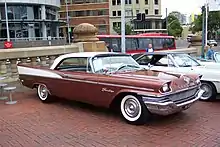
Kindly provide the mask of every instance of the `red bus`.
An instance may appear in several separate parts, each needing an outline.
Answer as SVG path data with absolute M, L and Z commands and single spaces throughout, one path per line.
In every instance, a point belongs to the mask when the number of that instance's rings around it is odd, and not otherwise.
M 126 53 L 133 53 L 146 52 L 146 49 L 150 43 L 153 47 L 155 51 L 162 50 L 174 50 L 176 49 L 175 38 L 172 36 L 168 36 L 167 34 L 159 33 L 143 33 L 145 34 L 131 35 L 126 35 Z M 121 35 L 97 35 L 98 38 L 102 41 L 104 41 L 109 44 L 110 49 L 113 49 L 114 52 L 121 52 Z

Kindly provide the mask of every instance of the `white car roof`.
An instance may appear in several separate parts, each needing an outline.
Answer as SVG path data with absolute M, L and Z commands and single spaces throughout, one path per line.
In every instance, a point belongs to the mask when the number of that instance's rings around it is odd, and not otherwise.
M 112 55 L 110 54 L 121 54 L 123 53 L 109 52 L 78 52 L 76 53 L 71 53 L 62 55 L 58 57 L 54 60 L 54 62 L 50 68 L 51 69 L 55 68 L 55 67 L 59 62 L 60 64 L 60 61 L 66 58 L 75 57 L 83 57 L 87 58 L 96 56 L 97 55 L 108 54 Z

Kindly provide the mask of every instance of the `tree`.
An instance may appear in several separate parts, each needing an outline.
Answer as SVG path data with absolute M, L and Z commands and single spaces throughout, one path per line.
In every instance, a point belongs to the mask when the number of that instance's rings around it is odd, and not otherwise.
M 125 34 L 128 35 L 132 34 L 132 27 L 130 25 L 126 24 L 125 27 Z M 121 35 L 121 26 L 117 27 L 119 26 L 114 26 L 113 28 L 116 33 L 120 35 Z
M 191 25 L 189 30 L 192 31 L 193 34 L 196 34 L 194 33 L 202 31 L 202 15 L 198 15 L 198 16 Z
M 175 37 L 180 37 L 182 33 L 183 29 L 181 26 L 181 25 L 179 21 L 174 15 L 170 14 L 169 13 L 168 20 L 168 34 L 171 35 Z
M 213 33 L 219 29 L 220 29 L 220 11 L 211 11 L 210 13 L 209 11 L 208 18 L 208 30 L 209 36 Z M 190 30 L 191 31 L 194 33 L 201 31 L 202 31 L 202 24 L 203 14 L 202 14 L 198 16 L 191 25 Z

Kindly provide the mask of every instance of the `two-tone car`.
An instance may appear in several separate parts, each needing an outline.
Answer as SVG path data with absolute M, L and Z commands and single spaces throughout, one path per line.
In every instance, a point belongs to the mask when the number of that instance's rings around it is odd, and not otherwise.
M 143 124 L 150 118 L 151 114 L 166 115 L 180 112 L 187 109 L 200 98 L 204 91 L 200 89 L 200 76 L 196 74 L 176 74 L 143 69 L 130 55 L 119 53 L 107 52 L 84 52 L 80 53 L 74 53 L 62 55 L 55 59 L 54 63 L 48 68 L 37 66 L 18 64 L 19 79 L 24 86 L 31 88 L 36 88 L 39 99 L 43 102 L 50 102 L 54 100 L 53 96 L 88 103 L 97 106 L 118 109 L 126 121 L 131 124 Z

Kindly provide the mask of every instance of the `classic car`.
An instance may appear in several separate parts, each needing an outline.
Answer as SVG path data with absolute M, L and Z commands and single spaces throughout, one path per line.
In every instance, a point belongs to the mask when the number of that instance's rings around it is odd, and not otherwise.
M 18 65 L 19 79 L 23 85 L 29 88 L 37 88 L 37 92 L 39 99 L 43 102 L 50 102 L 54 100 L 53 96 L 59 97 L 91 104 L 97 106 L 118 109 L 126 121 L 131 124 L 143 124 L 150 118 L 151 114 L 167 115 L 180 112 L 187 109 L 200 98 L 204 91 L 200 89 L 200 80 L 201 76 L 196 74 L 177 74 L 148 70 L 141 68 L 139 64 L 129 55 L 120 53 L 106 52 L 85 52 L 81 53 L 74 53 L 62 55 L 57 58 L 49 68 L 38 66 L 24 65 L 20 63 Z
M 215 41 L 217 40 L 208 40 L 207 45 L 212 46 L 210 45 L 216 46 L 219 44 Z
M 220 92 L 220 70 L 219 65 L 215 64 L 208 63 L 202 62 L 197 61 L 196 59 L 189 55 L 184 53 L 176 53 L 172 52 L 168 53 L 163 52 L 159 53 L 160 52 L 155 53 L 133 54 L 133 58 L 142 66 L 147 68 L 151 68 L 153 70 L 167 71 L 171 71 L 177 73 L 183 73 L 198 74 L 202 75 L 201 80 L 201 88 L 205 91 L 201 97 L 200 100 L 208 101 L 216 99 L 216 94 Z

